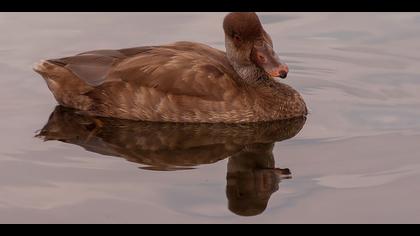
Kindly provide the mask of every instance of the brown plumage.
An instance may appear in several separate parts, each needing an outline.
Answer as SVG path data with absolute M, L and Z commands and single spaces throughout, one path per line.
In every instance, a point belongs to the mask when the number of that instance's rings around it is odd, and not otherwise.
M 200 43 L 186 42 L 178 42 L 170 45 L 141 47 L 116 50 L 101 50 L 82 53 L 75 56 L 58 59 L 45 60 L 33 68 L 44 77 L 49 88 L 60 105 L 78 109 L 92 115 L 137 120 L 173 122 L 196 122 L 215 123 L 219 122 L 232 123 L 268 121 L 303 116 L 307 114 L 306 106 L 300 94 L 289 86 L 274 80 L 272 76 L 285 77 L 288 71 L 287 65 L 280 62 L 273 50 L 271 38 L 263 29 L 255 13 L 231 13 L 224 20 L 224 28 L 226 36 L 227 53 Z

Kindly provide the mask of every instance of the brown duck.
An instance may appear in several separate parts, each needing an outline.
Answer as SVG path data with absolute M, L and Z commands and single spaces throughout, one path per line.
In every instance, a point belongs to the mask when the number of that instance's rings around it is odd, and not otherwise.
M 300 94 L 288 85 L 276 81 L 274 77 L 286 78 L 288 71 L 288 66 L 280 61 L 278 55 L 274 52 L 272 40 L 263 28 L 256 13 L 230 13 L 224 18 L 223 27 L 225 34 L 226 52 L 199 43 L 181 42 L 160 46 L 149 46 L 116 50 L 99 50 L 82 53 L 75 56 L 58 59 L 44 60 L 34 68 L 45 80 L 49 88 L 60 105 L 81 110 L 90 115 L 137 120 L 168 122 L 193 122 L 214 123 L 221 122 L 230 123 L 272 121 L 307 115 L 307 108 Z

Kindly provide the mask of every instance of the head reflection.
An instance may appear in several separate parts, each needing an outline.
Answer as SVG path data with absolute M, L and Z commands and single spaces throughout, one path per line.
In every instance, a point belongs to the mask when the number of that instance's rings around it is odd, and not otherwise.
M 275 168 L 275 162 L 272 152 L 274 145 L 273 143 L 260 143 L 247 146 L 242 150 L 229 158 L 227 169 L 227 181 L 226 192 L 228 200 L 228 206 L 231 211 L 238 215 L 245 216 L 253 216 L 262 213 L 266 208 L 271 195 L 278 190 L 281 179 L 290 178 L 291 173 L 288 168 L 283 169 Z
M 275 168 L 275 162 L 273 154 L 274 143 L 294 137 L 302 128 L 307 118 L 297 118 L 289 120 L 264 123 L 240 124 L 191 124 L 143 122 L 87 116 L 81 114 L 76 111 L 58 106 L 50 116 L 48 121 L 37 136 L 47 140 L 55 140 L 80 146 L 89 151 L 105 155 L 122 157 L 129 161 L 142 164 L 142 169 L 166 171 L 171 170 L 190 169 L 199 165 L 215 163 L 228 157 L 226 194 L 228 199 L 228 208 L 237 215 L 246 216 L 258 215 L 265 210 L 271 195 L 278 190 L 281 179 L 290 178 L 291 174 L 288 169 Z

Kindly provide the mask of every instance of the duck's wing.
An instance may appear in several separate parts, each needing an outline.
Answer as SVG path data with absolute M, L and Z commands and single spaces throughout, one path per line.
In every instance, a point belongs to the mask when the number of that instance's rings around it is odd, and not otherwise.
M 167 94 L 191 96 L 209 100 L 222 100 L 225 92 L 231 90 L 235 83 L 232 79 L 234 73 L 224 53 L 220 51 L 201 44 L 184 42 L 166 46 L 156 47 L 137 54 L 120 62 L 109 75 L 110 81 L 120 79 L 132 85 L 153 88 Z
M 119 50 L 102 50 L 90 51 L 79 54 L 75 56 L 67 57 L 56 59 L 51 59 L 47 61 L 54 64 L 65 68 L 71 72 L 82 81 L 91 86 L 98 86 L 102 84 L 107 81 L 110 72 L 117 63 L 129 57 L 146 51 L 151 49 L 151 47 L 138 47 L 134 48 Z
M 193 96 L 213 100 L 222 100 L 224 92 L 232 86 L 234 86 L 234 82 L 231 77 L 234 73 L 225 56 L 224 52 L 218 50 L 198 43 L 182 42 L 164 46 L 141 47 L 115 50 L 101 50 L 86 52 L 72 57 L 50 60 L 49 61 L 66 68 L 87 84 L 94 87 L 109 87 L 108 83 L 121 82 L 129 83 L 131 86 L 146 87 L 154 88 L 167 94 Z

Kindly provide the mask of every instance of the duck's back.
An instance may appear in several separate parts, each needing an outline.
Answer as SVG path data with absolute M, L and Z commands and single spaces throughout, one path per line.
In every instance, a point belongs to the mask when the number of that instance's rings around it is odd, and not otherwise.
M 94 115 L 140 120 L 179 122 L 224 122 L 229 120 L 233 122 L 241 122 L 248 121 L 252 111 L 243 104 L 243 92 L 236 74 L 227 59 L 224 52 L 202 44 L 186 42 L 179 42 L 174 44 L 163 46 L 142 47 L 116 50 L 101 50 L 82 53 L 72 57 L 44 61 L 35 68 L 45 79 L 56 99 L 61 105 L 86 111 Z

